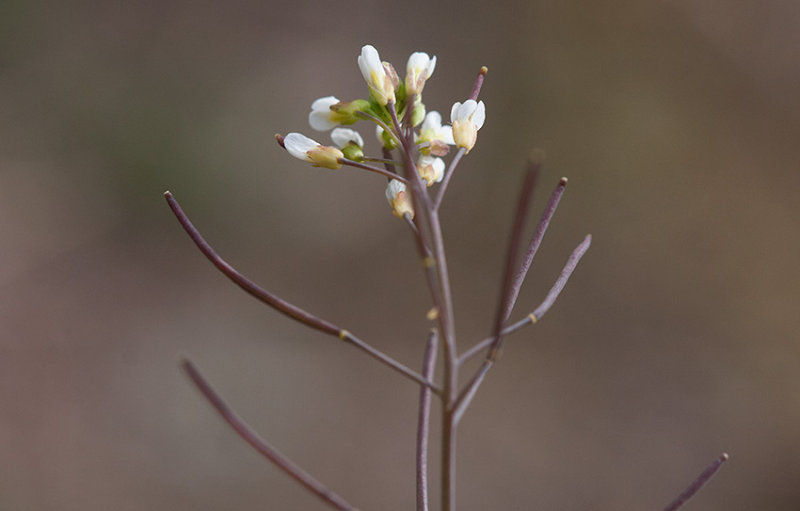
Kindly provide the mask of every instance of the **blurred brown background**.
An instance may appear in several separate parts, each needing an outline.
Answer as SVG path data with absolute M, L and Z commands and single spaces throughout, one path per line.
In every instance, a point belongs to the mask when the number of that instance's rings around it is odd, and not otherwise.
M 362 354 L 268 310 L 224 279 L 195 250 L 166 207 L 161 193 L 169 188 L 215 247 L 242 271 L 286 298 L 344 326 L 415 368 L 420 365 L 428 304 L 410 237 L 385 204 L 383 180 L 348 168 L 337 172 L 311 168 L 289 157 L 271 139 L 274 132 L 302 131 L 326 142 L 305 123 L 311 101 L 328 94 L 351 100 L 366 94 L 355 58 L 367 42 L 401 70 L 411 51 L 427 51 L 440 59 L 424 94 L 427 106 L 447 113 L 453 101 L 464 99 L 481 64 L 490 68 L 483 92 L 488 117 L 475 149 L 460 167 L 443 209 L 462 348 L 488 334 L 511 212 L 526 155 L 536 145 L 549 154 L 535 210 L 563 174 L 571 183 L 521 296 L 517 318 L 540 302 L 569 253 L 587 232 L 595 242 L 556 306 L 541 323 L 514 335 L 464 421 L 460 435 L 459 510 L 660 510 L 722 451 L 732 459 L 686 510 L 800 510 L 800 397 L 798 304 L 800 113 L 800 3 L 793 0 L 752 1 L 450 2 L 363 3 L 193 2 L 32 2 L 8 0 L 0 4 L 0 509 L 107 510 L 327 509 L 235 438 L 176 368 L 179 357 L 189 355 L 246 419 L 275 445 L 363 510 L 411 510 L 416 387 Z M 374 152 L 372 129 L 361 129 Z

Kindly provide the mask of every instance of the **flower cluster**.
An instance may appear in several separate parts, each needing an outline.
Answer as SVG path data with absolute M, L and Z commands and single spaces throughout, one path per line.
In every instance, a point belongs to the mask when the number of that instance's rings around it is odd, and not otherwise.
M 455 102 L 451 109 L 450 125 L 442 125 L 442 115 L 436 111 L 427 112 L 422 99 L 422 93 L 436 66 L 436 59 L 423 52 L 414 52 L 407 61 L 405 79 L 401 81 L 393 65 L 381 60 L 377 51 L 372 45 L 364 45 L 356 61 L 369 91 L 369 98 L 343 102 L 334 96 L 321 97 L 312 103 L 308 118 L 310 126 L 317 131 L 331 131 L 332 146 L 323 145 L 299 133 L 276 137 L 279 143 L 293 156 L 315 166 L 336 169 L 346 165 L 379 173 L 389 178 L 386 195 L 393 212 L 398 217 L 414 218 L 413 202 L 407 191 L 407 185 L 411 184 L 411 194 L 414 195 L 414 181 L 421 183 L 423 189 L 440 182 L 439 199 L 443 193 L 449 176 L 462 156 L 475 146 L 478 131 L 485 121 L 485 105 L 476 99 L 486 68 L 482 69 L 472 95 L 463 102 Z M 359 120 L 375 123 L 376 134 L 382 150 L 382 157 L 366 157 L 364 151 L 364 140 L 357 131 L 339 126 L 356 124 Z M 447 170 L 443 157 L 449 153 L 451 145 L 459 150 Z M 393 152 L 396 148 L 400 153 L 400 160 L 393 160 Z

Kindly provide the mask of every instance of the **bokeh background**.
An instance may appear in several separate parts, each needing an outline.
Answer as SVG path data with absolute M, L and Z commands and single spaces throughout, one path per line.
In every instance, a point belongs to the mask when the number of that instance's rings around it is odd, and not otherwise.
M 459 430 L 459 510 L 582 510 L 661 509 L 723 450 L 732 459 L 690 506 L 692 510 L 800 510 L 800 351 L 798 333 L 800 193 L 800 3 L 792 0 L 747 1 L 451 2 L 270 2 L 244 1 L 52 2 L 6 0 L 0 11 L 0 509 L 116 510 L 327 509 L 250 450 L 211 410 L 177 368 L 178 359 L 189 355 L 245 419 L 276 446 L 361 509 L 402 510 L 414 507 L 413 451 L 417 388 L 359 352 L 266 309 L 219 275 L 195 249 L 167 209 L 161 194 L 169 188 L 219 252 L 253 279 L 297 304 L 348 328 L 414 368 L 421 364 L 428 303 L 410 237 L 385 204 L 382 179 L 350 169 L 333 172 L 309 167 L 287 156 L 271 136 L 299 130 L 326 141 L 305 124 L 310 102 L 327 94 L 353 100 L 366 92 L 355 62 L 361 45 L 371 43 L 401 70 L 412 50 L 438 55 L 438 65 L 423 98 L 429 108 L 447 112 L 453 101 L 464 99 L 481 64 L 490 67 L 483 94 L 488 116 L 475 149 L 460 166 L 443 209 L 462 348 L 488 335 L 511 213 L 526 156 L 534 146 L 548 153 L 536 211 L 563 174 L 571 182 L 520 298 L 517 318 L 540 302 L 572 248 L 589 232 L 595 241 L 559 301 L 543 321 L 513 336 Z M 374 152 L 371 128 L 364 135 Z

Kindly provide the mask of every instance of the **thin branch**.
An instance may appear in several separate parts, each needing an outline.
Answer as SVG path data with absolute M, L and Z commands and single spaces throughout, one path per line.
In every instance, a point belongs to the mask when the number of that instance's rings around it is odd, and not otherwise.
M 396 174 L 395 163 L 388 163 L 393 161 L 393 157 L 392 150 L 382 146 L 382 151 L 384 162 L 384 166 L 386 170 L 395 174 Z M 402 166 L 402 162 L 398 164 Z
M 464 363 L 487 348 L 492 344 L 494 337 L 489 336 L 469 349 L 459 356 L 458 363 L 460 365 Z M 532 317 L 532 314 L 529 315 L 515 323 L 503 329 L 501 335 L 504 337 L 514 332 L 527 325 L 535 323 Z
M 379 158 L 367 157 L 365 156 L 360 159 L 365 162 L 382 163 L 386 165 L 390 165 L 392 166 L 396 165 L 403 166 L 402 162 L 390 159 L 384 158 Z M 387 169 L 390 173 L 397 174 L 393 171 Z
M 509 326 L 503 329 L 500 335 L 505 336 L 529 324 L 533 324 L 542 318 L 544 314 L 548 311 L 564 287 L 582 257 L 588 249 L 591 243 L 591 235 L 587 235 L 585 239 L 575 248 L 566 263 L 561 273 L 541 304 L 534 311 L 524 318 Z M 471 348 L 459 357 L 459 364 L 462 364 L 491 345 L 494 340 L 493 336 L 485 339 Z
M 526 172 L 515 213 L 508 245 L 502 280 L 501 288 L 492 333 L 490 350 L 484 362 L 456 400 L 454 410 L 454 422 L 458 423 L 472 400 L 479 387 L 495 360 L 497 352 L 501 344 L 505 310 L 511 295 L 512 278 L 525 221 L 539 173 L 539 165 L 529 165 Z
M 519 293 L 528 271 L 541 243 L 563 193 L 567 182 L 567 178 L 562 178 L 550 198 L 546 206 L 543 214 L 531 239 L 522 263 L 517 271 L 512 284 L 511 298 L 504 313 L 504 322 L 508 319 L 518 298 Z
M 188 218 L 171 192 L 168 191 L 164 194 L 169 206 L 184 229 L 200 250 L 213 265 L 237 285 L 249 294 L 280 312 L 312 328 L 338 337 L 342 329 L 327 321 L 305 311 L 287 302 L 259 286 L 240 273 L 218 255 L 205 240 Z
M 406 184 L 407 180 L 403 177 L 395 173 L 389 171 L 383 168 L 377 167 L 345 158 L 339 158 L 337 161 L 342 164 L 383 175 L 389 178 L 398 180 Z
M 405 129 L 404 136 L 407 140 L 412 138 L 414 138 L 410 136 L 413 129 L 412 122 L 412 118 L 413 112 L 417 98 L 417 94 L 409 94 L 405 100 L 405 109 L 404 116 L 402 120 L 402 123 Z
M 501 289 L 492 332 L 495 339 L 488 354 L 488 358 L 494 361 L 502 341 L 502 328 L 506 318 L 506 312 L 509 307 L 508 304 L 511 299 L 512 285 L 512 280 L 521 241 L 522 233 L 535 186 L 539 175 L 539 165 L 532 165 L 527 168 L 516 210 L 511 233 L 507 250 L 506 260 L 503 272 Z
M 398 145 L 400 145 L 400 141 L 397 135 L 384 121 L 373 115 L 363 111 L 357 111 L 355 114 L 365 119 L 370 120 L 374 122 L 378 125 L 391 136 Z
M 689 500 L 718 472 L 722 465 L 729 457 L 727 453 L 722 453 L 715 461 L 710 464 L 686 490 L 682 493 L 669 505 L 663 511 L 674 511 L 678 509 Z
M 446 171 L 443 179 L 438 188 L 436 197 L 433 206 L 434 210 L 438 210 L 440 206 L 447 188 L 451 179 L 455 169 L 461 159 L 466 153 L 466 149 L 462 147 L 456 153 Z
M 428 511 L 427 471 L 428 459 L 428 441 L 430 421 L 431 391 L 428 387 L 421 387 L 420 392 L 417 434 L 416 469 L 417 485 L 417 511 Z M 432 329 L 427 342 L 424 357 L 422 375 L 428 380 L 433 380 L 437 350 L 437 336 L 436 331 Z
M 591 235 L 587 235 L 581 243 L 574 249 L 557 280 L 543 301 L 532 314 L 537 320 L 544 316 L 553 304 L 566 284 L 576 267 L 582 257 L 590 247 L 592 239 Z
M 407 139 L 397 116 L 395 102 L 391 101 L 387 103 L 386 107 L 390 114 L 392 121 L 394 129 L 400 139 L 401 138 L 404 142 L 404 146 Z
M 197 388 L 235 432 L 252 447 L 285 473 L 291 477 L 312 493 L 335 508 L 344 511 L 353 511 L 357 509 L 335 493 L 330 490 L 262 439 L 236 414 L 203 376 L 192 362 L 188 360 L 182 360 L 181 365 Z
M 486 375 L 493 365 L 493 361 L 487 358 L 473 377 L 459 395 L 455 403 L 454 422 L 458 424 L 466 410 L 472 401 L 477 391 L 484 379 Z
M 334 336 L 355 346 L 386 365 L 412 380 L 429 387 L 438 394 L 442 391 L 435 385 L 417 373 L 356 337 L 349 332 L 290 303 L 265 290 L 240 273 L 216 253 L 206 241 L 185 214 L 177 201 L 170 192 L 165 192 L 165 197 L 171 209 L 183 228 L 206 258 L 227 277 L 247 293 L 287 316 L 314 329 Z

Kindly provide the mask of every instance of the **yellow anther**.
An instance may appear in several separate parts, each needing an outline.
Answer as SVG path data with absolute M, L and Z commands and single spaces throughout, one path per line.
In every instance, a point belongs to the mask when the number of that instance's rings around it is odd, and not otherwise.
M 435 266 L 435 260 L 432 256 L 427 256 L 422 260 L 422 264 L 424 268 L 431 268 Z
M 528 316 L 531 321 L 532 324 L 537 322 L 538 321 L 537 318 L 534 313 L 530 313 Z
M 339 333 L 339 339 L 345 341 L 350 335 L 350 333 L 346 330 L 342 329 Z
M 437 307 L 433 307 L 428 312 L 427 311 L 426 318 L 431 321 L 436 320 L 439 316 L 439 311 Z

